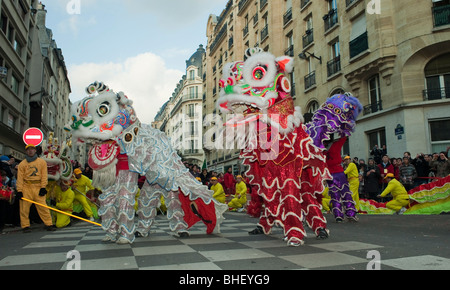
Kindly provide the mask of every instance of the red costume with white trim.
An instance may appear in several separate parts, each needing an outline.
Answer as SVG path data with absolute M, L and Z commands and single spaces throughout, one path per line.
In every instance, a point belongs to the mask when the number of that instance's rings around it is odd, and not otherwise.
M 256 49 L 247 51 L 248 60 L 244 63 L 240 62 L 227 65 L 224 71 L 224 78 L 221 82 L 222 90 L 218 105 L 223 113 L 233 112 L 236 116 L 227 123 L 228 130 L 232 133 L 237 129 L 234 141 L 244 139 L 245 146 L 241 152 L 241 158 L 249 168 L 246 174 L 255 190 L 248 208 L 249 213 L 260 218 L 259 224 L 266 234 L 270 234 L 272 226 L 279 224 L 283 229 L 289 245 L 301 245 L 306 234 L 303 225 L 304 218 L 318 236 L 328 235 L 326 228 L 326 221 L 321 212 L 321 194 L 324 190 L 323 180 L 331 178 L 326 165 L 326 160 L 321 150 L 313 144 L 313 139 L 306 133 L 300 108 L 295 106 L 290 93 L 290 83 L 285 74 L 292 71 L 293 59 L 287 56 L 279 58 Z

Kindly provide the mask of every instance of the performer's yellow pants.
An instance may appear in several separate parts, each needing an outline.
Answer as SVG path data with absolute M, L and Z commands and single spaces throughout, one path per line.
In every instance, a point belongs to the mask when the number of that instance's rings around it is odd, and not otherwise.
M 330 206 L 331 198 L 323 198 L 322 201 L 322 205 L 323 209 L 327 212 L 331 211 Z
M 75 200 L 77 200 L 83 207 L 83 209 L 87 217 L 89 218 L 93 217 L 93 212 L 90 205 L 89 204 L 86 198 L 86 197 L 79 193 L 75 193 Z
M 46 197 L 39 196 L 40 184 L 26 184 L 26 182 L 23 186 L 23 197 L 27 199 L 35 202 L 41 204 L 46 205 Z M 28 202 L 21 200 L 20 203 L 20 213 L 21 227 L 26 228 L 30 227 L 30 222 L 29 218 L 30 208 L 32 204 Z M 37 211 L 42 221 L 43 221 L 46 226 L 52 226 L 53 224 L 51 215 L 50 210 L 40 206 L 36 206 Z
M 359 190 L 359 187 L 360 183 L 358 179 L 359 178 L 354 178 L 349 181 L 350 190 L 352 193 L 352 197 L 355 203 L 356 211 L 358 212 L 360 209 Z
M 245 203 L 241 197 L 241 199 L 237 198 L 235 198 L 231 200 L 228 205 L 231 208 L 238 209 L 243 207 L 245 205 L 246 201 L 245 199 Z
M 400 198 L 396 198 L 386 204 L 386 207 L 397 212 L 401 210 L 403 207 L 407 207 L 409 204 L 410 200 L 408 199 Z
M 58 228 L 62 228 L 66 227 L 70 224 L 70 220 L 71 221 L 69 216 L 56 212 L 54 212 L 54 216 L 56 220 L 55 223 L 56 227 Z M 68 214 L 72 214 L 72 212 L 67 212 Z

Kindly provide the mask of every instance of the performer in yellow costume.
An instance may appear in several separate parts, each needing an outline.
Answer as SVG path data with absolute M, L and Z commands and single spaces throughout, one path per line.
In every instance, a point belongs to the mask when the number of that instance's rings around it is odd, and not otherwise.
M 351 161 L 351 157 L 347 156 L 346 156 L 343 162 L 347 165 L 347 169 L 345 171 L 349 184 L 351 192 L 352 192 L 352 197 L 355 203 L 356 210 L 358 211 L 360 210 L 359 191 L 359 184 L 360 186 L 359 177 L 359 172 L 355 163 Z
M 410 204 L 410 198 L 404 186 L 397 180 L 395 178 L 394 174 L 390 174 L 392 173 L 386 175 L 385 179 L 388 183 L 387 187 L 382 194 L 377 197 L 386 197 L 389 193 L 393 196 L 393 200 L 387 203 L 386 207 L 397 212 L 398 214 L 402 214 L 406 211 L 406 207 Z
M 57 209 L 61 211 L 66 212 L 69 214 L 73 214 L 73 203 L 75 195 L 71 188 L 71 182 L 67 181 L 61 181 L 60 184 L 55 187 L 55 198 L 57 199 L 51 201 L 51 205 Z M 61 213 L 55 212 L 54 216 L 56 219 L 56 228 L 62 228 L 66 227 L 71 223 L 70 217 Z
M 236 177 L 237 184 L 236 182 L 236 191 L 235 198 L 232 199 L 228 205 L 231 211 L 232 210 L 233 211 L 237 210 L 241 210 L 243 207 L 247 202 L 247 195 L 246 197 L 247 191 L 247 187 L 243 180 L 242 175 L 241 177 L 240 175 Z
M 222 185 L 217 181 L 219 180 L 215 177 L 211 178 L 212 185 L 210 189 L 214 191 L 213 198 L 220 202 L 225 204 L 226 202 L 226 195 Z
M 331 210 L 330 206 L 331 200 L 331 198 L 329 194 L 329 188 L 327 187 L 326 186 L 325 190 L 322 195 L 322 204 L 323 210 L 327 212 L 328 214 Z
M 17 191 L 17 198 L 21 199 L 22 197 L 40 204 L 46 204 L 46 198 L 47 192 L 46 188 L 48 184 L 48 178 L 47 163 L 36 155 L 36 147 L 32 145 L 28 145 L 26 148 L 26 159 L 19 164 L 16 187 Z M 27 233 L 31 231 L 30 226 L 29 214 L 30 212 L 31 203 L 21 200 L 20 203 L 20 214 L 21 226 L 24 232 Z M 39 215 L 46 227 L 48 231 L 53 231 L 55 230 L 49 210 L 43 207 L 37 206 L 36 208 Z
M 92 221 L 94 220 L 93 213 L 93 212 L 90 205 L 87 200 L 86 195 L 89 191 L 93 191 L 96 189 L 92 186 L 92 182 L 86 176 L 82 175 L 82 171 L 78 168 L 74 170 L 74 175 L 75 173 L 76 180 L 73 185 L 72 188 L 75 194 L 75 200 L 79 202 L 83 207 L 83 209 L 87 217 Z

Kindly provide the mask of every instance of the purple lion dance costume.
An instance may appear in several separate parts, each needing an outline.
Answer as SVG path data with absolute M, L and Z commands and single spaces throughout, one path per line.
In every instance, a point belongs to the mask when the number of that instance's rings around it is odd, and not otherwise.
M 307 126 L 307 131 L 314 141 L 315 145 L 324 150 L 329 146 L 329 148 L 326 153 L 327 159 L 327 165 L 333 178 L 332 180 L 328 181 L 329 193 L 331 200 L 331 208 L 337 222 L 343 221 L 345 217 L 350 220 L 357 220 L 357 212 L 348 181 L 342 166 L 341 150 L 347 139 L 354 132 L 357 118 L 361 113 L 363 108 L 358 99 L 347 93 L 342 95 L 336 95 L 328 99 L 314 115 L 312 121 Z M 338 133 L 342 137 L 334 142 L 331 141 L 331 135 Z

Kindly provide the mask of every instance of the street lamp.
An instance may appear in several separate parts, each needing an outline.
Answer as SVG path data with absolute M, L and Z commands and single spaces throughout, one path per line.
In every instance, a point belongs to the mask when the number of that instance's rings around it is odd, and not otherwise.
M 314 53 L 312 54 L 306 51 L 303 52 L 299 54 L 299 58 L 305 60 L 309 57 L 313 57 L 319 60 L 321 65 L 322 63 L 322 57 L 316 57 Z

